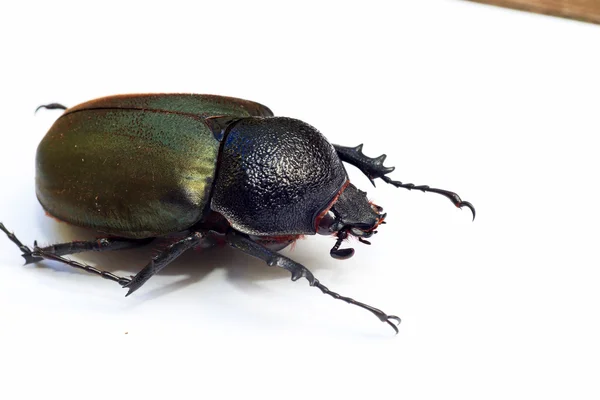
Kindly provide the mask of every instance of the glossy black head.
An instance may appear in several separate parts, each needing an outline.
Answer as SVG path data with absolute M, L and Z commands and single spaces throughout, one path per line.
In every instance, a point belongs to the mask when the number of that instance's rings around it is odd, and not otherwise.
M 377 231 L 375 230 L 383 221 L 386 214 L 381 214 L 382 208 L 369 202 L 365 192 L 361 191 L 351 184 L 348 184 L 339 197 L 319 223 L 319 234 L 336 234 L 338 239 L 335 246 L 330 253 L 333 258 L 344 259 L 351 257 L 355 252 L 351 248 L 339 250 L 340 243 L 349 236 L 357 237 L 362 243 L 371 244 L 366 239 L 372 236 Z
M 250 117 L 234 122 L 227 130 L 223 141 L 215 184 L 212 196 L 211 208 L 225 217 L 234 229 L 247 234 L 259 236 L 271 236 L 315 234 L 316 220 L 338 194 L 347 180 L 346 172 L 334 148 L 317 129 L 299 120 L 280 117 Z

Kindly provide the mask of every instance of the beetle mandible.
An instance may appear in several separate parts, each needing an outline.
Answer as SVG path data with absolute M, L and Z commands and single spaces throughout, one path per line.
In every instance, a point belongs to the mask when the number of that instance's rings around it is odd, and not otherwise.
M 93 241 L 79 241 L 39 247 L 35 241 L 33 248 L 24 245 L 0 222 L 0 228 L 20 249 L 27 265 L 44 259 L 60 262 L 118 283 L 132 293 L 186 250 L 225 244 L 290 272 L 293 281 L 303 278 L 326 294 L 367 310 L 397 331 L 398 317 L 329 290 L 304 266 L 277 252 L 304 235 L 334 235 L 337 239 L 329 254 L 335 259 L 347 259 L 355 253 L 351 248 L 340 249 L 342 242 L 351 236 L 366 244 L 386 217 L 383 208 L 368 201 L 365 193 L 349 182 L 343 163 L 354 165 L 374 183 L 377 178 L 396 187 L 437 193 L 451 200 L 456 207 L 469 207 L 475 219 L 475 208 L 451 191 L 403 183 L 387 177 L 395 168 L 382 166 L 386 155 L 371 159 L 363 154 L 362 145 L 347 147 L 330 144 L 317 129 L 299 120 L 274 116 L 270 109 L 256 102 L 214 95 L 178 94 L 143 94 L 104 97 L 69 108 L 53 102 L 40 108 L 65 110 L 39 144 L 36 157 L 36 193 L 39 201 L 48 214 L 67 223 L 96 230 L 106 235 Z M 132 278 L 123 277 L 68 259 L 63 256 L 88 251 L 106 251 L 133 248 L 173 233 L 181 235 Z

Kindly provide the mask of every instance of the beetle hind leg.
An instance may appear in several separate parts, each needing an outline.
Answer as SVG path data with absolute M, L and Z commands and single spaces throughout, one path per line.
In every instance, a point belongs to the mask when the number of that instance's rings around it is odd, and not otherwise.
M 25 260 L 25 265 L 37 262 L 45 258 L 35 254 L 40 252 L 44 254 L 52 254 L 58 256 L 64 256 L 89 251 L 112 251 L 116 250 L 129 249 L 142 246 L 151 242 L 155 238 L 141 239 L 132 239 L 112 237 L 105 237 L 90 241 L 77 241 L 55 244 L 43 247 L 39 247 L 35 241 L 33 252 L 28 246 L 22 244 L 18 238 L 12 232 L 8 231 L 4 225 L 0 222 L 0 228 L 8 237 L 11 241 L 17 245 L 22 252 L 22 256 Z M 34 251 L 37 247 L 38 251 Z
M 130 249 L 142 246 L 151 242 L 155 238 L 141 239 L 113 238 L 114 237 L 103 237 L 95 240 L 87 241 L 77 241 L 55 244 L 39 248 L 39 249 L 45 253 L 50 253 L 58 256 L 62 256 L 80 253 L 90 251 L 95 251 L 97 252 Z M 32 263 L 41 260 L 41 258 L 27 257 L 23 256 L 26 258 L 26 264 Z M 37 248 L 37 243 L 35 245 Z
M 116 275 L 110 272 L 103 270 L 65 258 L 62 256 L 46 251 L 35 244 L 31 255 L 36 258 L 36 261 L 43 259 L 58 261 L 59 262 L 84 271 L 98 275 L 103 278 L 119 283 L 121 285 L 125 285 L 130 282 L 130 278 L 122 277 Z
M 386 175 L 394 171 L 395 167 L 384 167 L 383 163 L 386 158 L 385 154 L 375 158 L 368 157 L 362 152 L 363 144 L 353 147 L 346 147 L 337 145 L 333 145 L 340 159 L 356 167 L 367 176 L 375 187 L 374 179 L 380 178 L 385 182 L 399 188 L 404 188 L 410 190 L 419 190 L 425 192 L 430 192 L 439 194 L 449 199 L 458 208 L 466 207 L 470 209 L 474 220 L 476 214 L 474 206 L 469 201 L 462 201 L 460 197 L 455 193 L 447 190 L 432 188 L 426 185 L 415 185 L 411 183 L 406 184 L 399 181 L 393 180 Z
M 21 242 L 12 232 L 8 231 L 4 225 L 0 222 L 0 230 L 4 232 L 12 242 L 16 244 L 22 252 L 22 256 L 25 260 L 26 265 L 44 260 L 44 259 L 56 261 L 87 272 L 99 275 L 104 278 L 117 282 L 122 285 L 126 285 L 130 282 L 129 278 L 120 277 L 110 272 L 101 270 L 97 268 L 68 259 L 62 256 L 88 251 L 110 251 L 133 248 L 145 245 L 150 242 L 154 238 L 146 239 L 102 238 L 92 241 L 78 241 L 62 243 L 43 247 L 39 247 L 36 240 L 32 249 Z
M 12 242 L 16 244 L 22 252 L 27 264 L 37 262 L 45 259 L 59 262 L 83 271 L 101 276 L 101 277 L 118 283 L 122 286 L 129 289 L 127 296 L 142 286 L 145 282 L 187 250 L 200 245 L 205 248 L 216 245 L 215 237 L 220 236 L 214 232 L 194 232 L 182 239 L 172 244 L 158 255 L 152 258 L 149 264 L 138 273 L 130 278 L 118 276 L 110 272 L 93 267 L 64 257 L 66 255 L 89 251 L 106 251 L 126 249 L 142 246 L 148 243 L 154 239 L 101 238 L 94 241 L 79 241 L 57 244 L 45 247 L 40 247 L 34 242 L 33 250 L 24 244 L 11 232 L 6 229 L 4 225 L 0 222 L 0 230 L 4 232 Z
M 22 244 L 18 238 L 12 232 L 8 231 L 4 225 L 0 221 L 0 230 L 4 232 L 7 236 L 22 252 L 22 256 L 26 260 L 25 264 L 27 264 L 41 260 L 41 258 L 33 256 L 32 251 L 28 246 Z

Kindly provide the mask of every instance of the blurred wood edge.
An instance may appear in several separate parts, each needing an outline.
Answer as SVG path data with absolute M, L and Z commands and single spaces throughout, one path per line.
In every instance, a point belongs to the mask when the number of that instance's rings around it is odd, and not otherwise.
M 600 24 L 600 0 L 468 0 L 470 1 L 498 6 L 515 9 L 549 15 L 573 19 L 585 22 Z

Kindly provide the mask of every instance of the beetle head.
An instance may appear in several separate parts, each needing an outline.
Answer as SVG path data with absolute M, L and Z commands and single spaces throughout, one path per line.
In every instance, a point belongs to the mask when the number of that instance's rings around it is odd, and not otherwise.
M 330 254 L 333 258 L 342 259 L 350 258 L 354 253 L 354 249 L 350 248 L 340 250 L 339 247 L 343 240 L 351 236 L 357 237 L 359 241 L 366 244 L 371 244 L 366 239 L 377 233 L 376 228 L 384 221 L 386 214 L 381 214 L 382 208 L 369 202 L 365 192 L 361 191 L 351 184 L 348 184 L 328 211 L 319 222 L 318 233 L 325 235 L 336 234 L 337 238 L 337 242 L 331 250 Z

